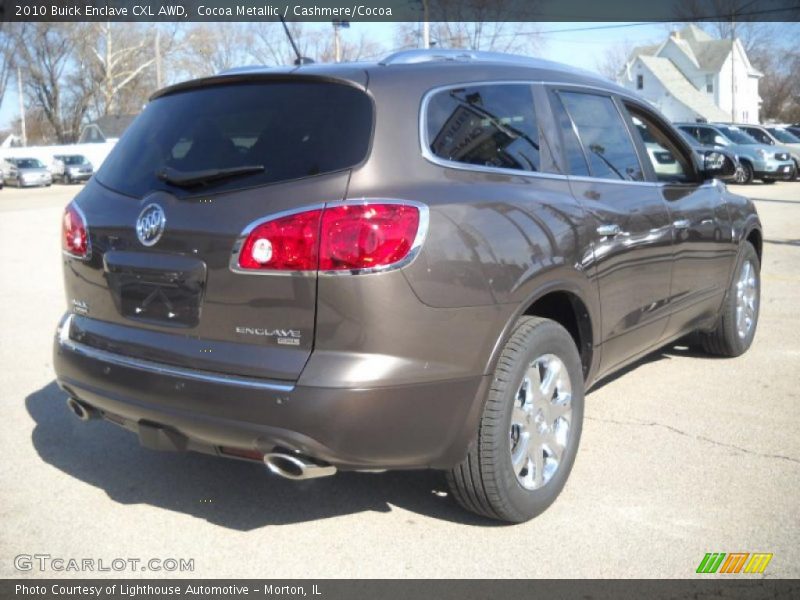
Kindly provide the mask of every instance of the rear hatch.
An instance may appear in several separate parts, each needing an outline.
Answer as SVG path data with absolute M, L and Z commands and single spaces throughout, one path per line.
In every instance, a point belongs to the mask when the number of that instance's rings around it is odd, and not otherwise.
M 198 84 L 178 86 L 155 98 L 137 118 L 75 202 L 89 226 L 90 258 L 83 260 L 65 255 L 65 283 L 68 305 L 74 314 L 70 336 L 76 341 L 127 356 L 195 369 L 274 379 L 296 380 L 312 350 L 316 311 L 316 273 L 293 274 L 242 273 L 231 269 L 231 257 L 247 225 L 304 207 L 345 198 L 350 169 L 367 158 L 373 123 L 373 103 L 359 84 L 308 76 L 262 76 L 214 78 Z

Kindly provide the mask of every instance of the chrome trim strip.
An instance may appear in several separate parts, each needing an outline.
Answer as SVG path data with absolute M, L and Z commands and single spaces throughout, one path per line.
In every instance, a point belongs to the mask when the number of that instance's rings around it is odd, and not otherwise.
M 288 393 L 294 390 L 294 384 L 281 384 L 245 377 L 215 374 L 205 371 L 194 370 L 125 356 L 92 347 L 76 342 L 69 337 L 70 327 L 73 316 L 71 313 L 63 322 L 57 333 L 57 337 L 60 347 L 85 357 L 125 367 L 149 372 L 158 375 L 179 377 L 207 383 L 221 384 L 260 390 Z

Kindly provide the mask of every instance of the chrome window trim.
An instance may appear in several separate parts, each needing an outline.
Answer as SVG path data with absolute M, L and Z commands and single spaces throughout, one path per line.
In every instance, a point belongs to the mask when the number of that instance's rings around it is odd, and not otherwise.
M 400 269 L 410 264 L 420 252 L 429 228 L 429 209 L 427 205 L 417 201 L 397 199 L 374 198 L 370 197 L 310 205 L 277 213 L 260 219 L 255 220 L 248 224 L 238 237 L 233 247 L 229 264 L 229 268 L 233 273 L 249 275 L 288 276 L 315 277 L 320 276 L 361 275 L 382 273 Z M 328 207 L 334 207 L 344 205 L 365 205 L 368 204 L 390 204 L 414 206 L 419 210 L 419 223 L 416 235 L 408 254 L 400 261 L 379 267 L 350 270 L 321 270 L 317 269 L 305 271 L 257 270 L 243 269 L 239 267 L 239 256 L 244 242 L 253 229 L 262 224 L 291 215 L 314 210 L 323 210 Z
M 615 180 L 589 176 L 576 176 L 552 173 L 528 171 L 468 164 L 449 160 L 438 157 L 429 148 L 427 132 L 427 110 L 431 97 L 439 92 L 451 89 L 470 86 L 495 85 L 558 86 L 568 88 L 581 88 L 598 94 L 613 95 L 642 103 L 641 99 L 622 88 L 618 89 L 561 81 L 537 80 L 502 80 L 491 80 L 466 81 L 438 86 L 431 88 L 424 93 L 420 106 L 418 131 L 421 154 L 425 160 L 437 166 L 470 172 L 500 174 L 523 177 L 543 178 L 545 179 L 619 183 L 630 185 L 663 187 L 665 182 Z
M 158 375 L 179 377 L 201 382 L 235 386 L 244 388 L 288 393 L 294 390 L 294 384 L 280 384 L 247 377 L 216 374 L 206 371 L 196 370 L 125 356 L 82 344 L 73 340 L 69 336 L 73 314 L 69 314 L 62 323 L 57 333 L 58 342 L 60 347 L 85 357 L 123 367 L 144 371 Z
M 426 91 L 422 98 L 419 116 L 419 137 L 421 152 L 424 159 L 438 166 L 467 171 L 501 174 L 528 177 L 541 177 L 564 180 L 566 176 L 562 174 L 544 173 L 540 171 L 527 171 L 507 168 L 476 165 L 445 159 L 436 155 L 431 151 L 427 133 L 427 124 L 428 106 L 433 96 L 443 91 L 471 86 L 472 87 L 495 85 L 520 85 L 531 87 L 540 82 L 526 80 L 490 80 L 486 81 L 465 82 L 438 86 Z
M 78 260 L 86 262 L 90 260 L 92 255 L 92 248 L 90 231 L 88 222 L 84 213 L 78 204 L 73 201 L 69 203 L 65 209 L 65 212 L 70 205 L 76 210 L 83 220 L 86 229 L 87 241 L 87 247 L 86 254 L 83 256 L 76 255 L 62 248 L 62 255 Z M 63 234 L 63 214 L 62 216 L 62 236 Z

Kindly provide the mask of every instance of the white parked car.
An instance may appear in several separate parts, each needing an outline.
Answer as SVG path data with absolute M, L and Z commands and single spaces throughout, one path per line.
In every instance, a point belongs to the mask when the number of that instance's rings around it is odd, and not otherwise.
M 38 158 L 6 158 L 3 164 L 3 175 L 6 183 L 20 187 L 50 186 L 52 182 L 52 176 L 48 168 Z

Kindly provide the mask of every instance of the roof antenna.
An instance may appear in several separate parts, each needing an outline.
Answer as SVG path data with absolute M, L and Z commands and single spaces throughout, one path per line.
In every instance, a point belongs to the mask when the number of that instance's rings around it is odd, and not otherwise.
M 285 33 L 291 45 L 293 50 L 296 55 L 296 59 L 294 61 L 294 65 L 299 66 L 306 64 L 312 64 L 315 62 L 313 60 L 307 57 L 303 57 L 300 53 L 298 48 L 284 19 L 283 16 L 279 16 L 280 21 L 283 26 Z

